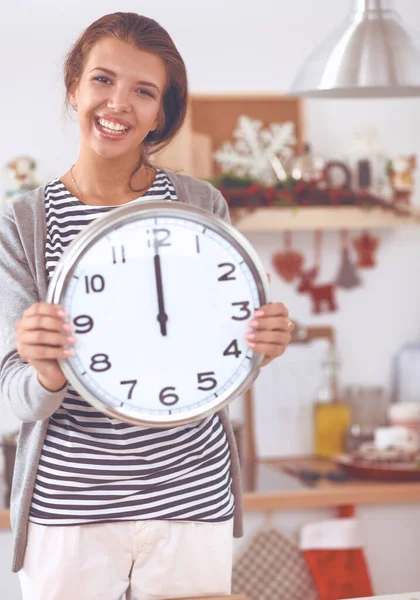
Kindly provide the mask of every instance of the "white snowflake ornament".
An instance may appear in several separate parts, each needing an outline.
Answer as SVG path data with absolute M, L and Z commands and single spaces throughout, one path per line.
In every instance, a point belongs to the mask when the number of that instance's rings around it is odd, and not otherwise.
M 236 143 L 225 142 L 219 150 L 214 153 L 214 158 L 221 166 L 222 170 L 240 176 L 248 176 L 266 185 L 273 185 L 280 179 L 285 179 L 287 175 L 281 165 L 293 155 L 293 147 L 296 142 L 295 133 L 295 126 L 293 122 L 277 123 L 272 123 L 264 130 L 262 122 L 243 115 L 238 118 L 237 126 L 233 134 Z

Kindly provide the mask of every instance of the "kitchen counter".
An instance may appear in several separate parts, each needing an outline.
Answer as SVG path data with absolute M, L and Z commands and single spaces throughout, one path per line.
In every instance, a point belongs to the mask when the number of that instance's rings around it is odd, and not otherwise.
M 299 458 L 264 460 L 253 463 L 246 464 L 243 469 L 244 489 L 244 508 L 245 512 L 328 507 L 343 507 L 351 505 L 372 504 L 378 505 L 409 502 L 420 502 L 420 482 L 381 482 L 357 479 L 353 479 L 343 482 L 332 482 L 323 477 L 315 484 L 308 485 L 296 477 L 286 473 L 283 469 L 292 468 L 302 468 L 315 470 L 324 473 L 328 471 L 338 470 L 331 460 L 326 459 Z M 9 528 L 9 511 L 4 509 L 0 511 L 0 528 Z
M 244 506 L 244 511 L 266 511 L 288 509 L 329 507 L 341 507 L 350 505 L 371 504 L 387 504 L 420 501 L 420 482 L 384 482 L 356 479 L 350 479 L 344 482 L 333 482 L 323 477 L 316 484 L 308 485 L 304 483 L 297 478 L 284 472 L 284 468 L 302 468 L 315 470 L 322 473 L 339 470 L 332 461 L 326 459 L 304 458 L 294 458 L 296 459 L 266 460 L 248 465 L 244 468 L 244 485 L 245 489 Z

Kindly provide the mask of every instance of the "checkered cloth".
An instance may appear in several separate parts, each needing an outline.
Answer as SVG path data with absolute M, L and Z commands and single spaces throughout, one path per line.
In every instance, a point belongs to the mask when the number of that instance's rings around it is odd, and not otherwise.
M 275 527 L 269 527 L 259 531 L 236 560 L 233 569 L 232 593 L 237 594 L 243 593 L 250 600 L 318 600 L 318 593 L 306 562 L 297 544 Z

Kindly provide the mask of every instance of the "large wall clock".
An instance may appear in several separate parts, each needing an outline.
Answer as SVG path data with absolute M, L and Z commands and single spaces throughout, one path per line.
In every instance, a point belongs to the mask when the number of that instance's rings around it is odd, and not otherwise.
M 170 427 L 196 421 L 218 410 L 250 386 L 258 374 L 262 358 L 247 347 L 244 337 L 255 310 L 269 301 L 267 276 L 255 251 L 247 239 L 230 225 L 209 212 L 180 202 L 144 201 L 124 205 L 95 220 L 76 237 L 62 256 L 49 286 L 48 301 L 65 306 L 76 329 L 75 355 L 60 362 L 65 376 L 84 399 L 110 416 L 132 424 L 154 427 Z

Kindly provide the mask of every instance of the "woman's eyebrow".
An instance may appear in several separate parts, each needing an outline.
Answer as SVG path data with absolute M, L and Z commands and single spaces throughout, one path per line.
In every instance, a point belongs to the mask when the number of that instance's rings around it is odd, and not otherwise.
M 102 67 L 94 67 L 90 72 L 97 70 L 100 70 L 114 77 L 116 77 L 116 73 L 113 71 L 109 69 Z M 141 80 L 137 82 L 137 84 L 142 85 L 153 87 L 158 91 L 160 92 L 159 88 L 155 83 L 142 80 Z

